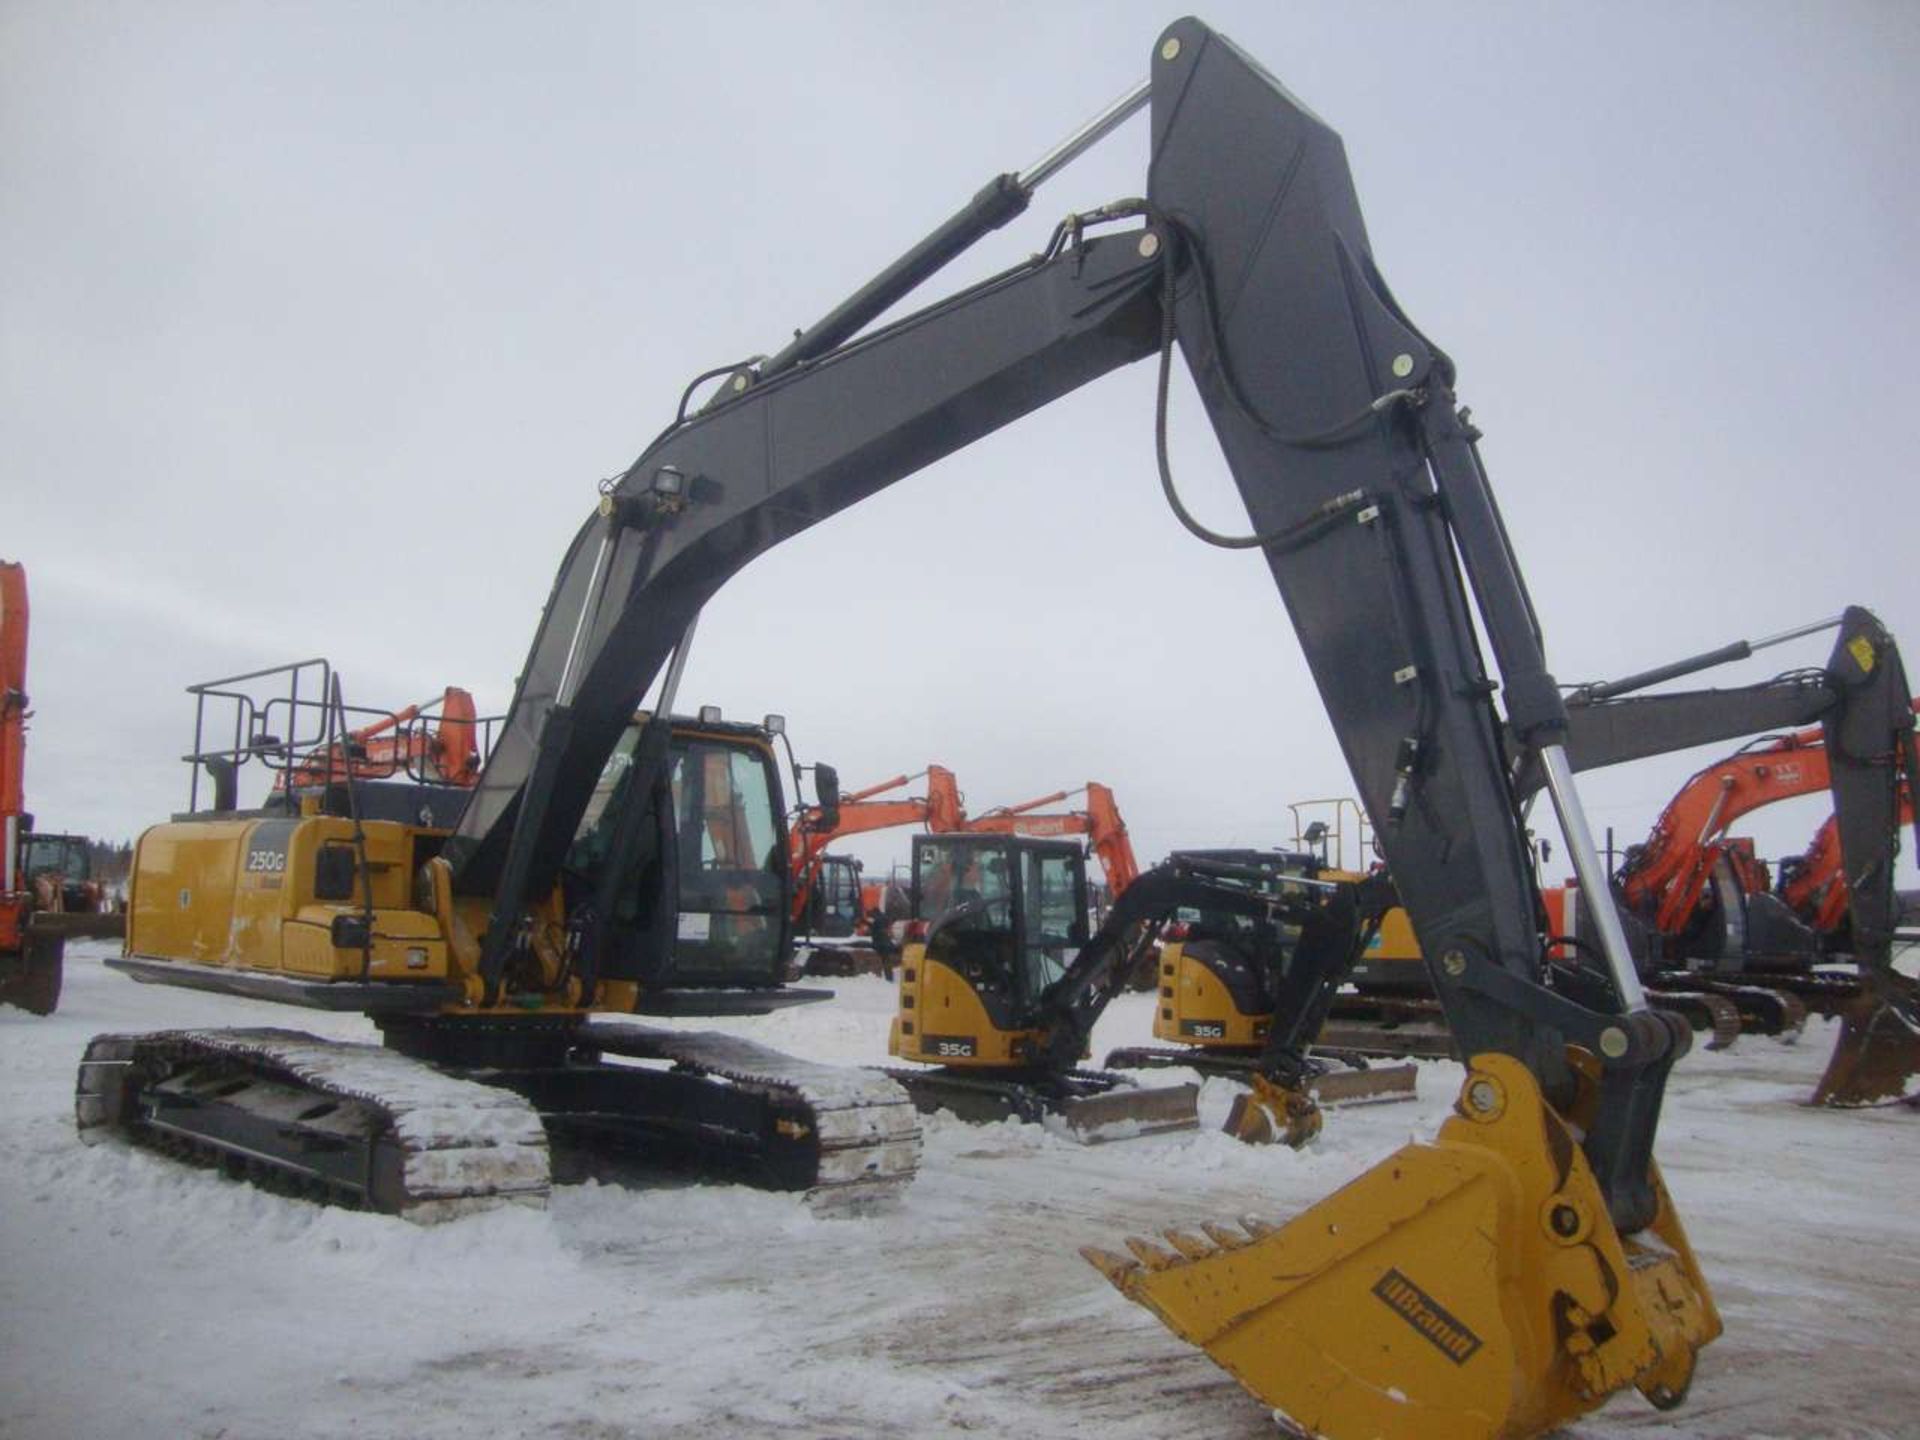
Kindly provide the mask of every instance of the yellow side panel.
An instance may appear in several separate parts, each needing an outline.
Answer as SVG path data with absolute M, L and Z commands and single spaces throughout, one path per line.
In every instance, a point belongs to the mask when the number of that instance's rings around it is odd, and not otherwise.
M 1409 916 L 1403 906 L 1393 906 L 1383 917 L 1374 945 L 1369 947 L 1368 958 L 1372 960 L 1423 962 L 1423 956 L 1413 930 Z
M 447 951 L 434 916 L 411 908 L 413 827 L 387 822 L 365 824 L 366 889 L 356 871 L 350 897 L 321 900 L 314 895 L 321 849 L 351 845 L 352 822 L 336 817 L 311 817 L 177 822 L 153 827 L 141 837 L 135 857 L 126 951 L 140 957 L 292 974 L 315 979 L 360 978 L 366 960 L 360 948 L 335 949 L 329 928 L 336 914 L 361 914 L 369 891 L 373 903 L 375 940 L 369 978 L 421 980 L 445 977 L 448 970 Z
M 364 971 L 366 978 L 415 980 L 447 978 L 447 948 L 435 926 L 433 917 L 415 911 L 377 911 L 371 961 Z M 336 949 L 331 942 L 331 925 L 335 915 L 360 915 L 358 907 L 343 905 L 306 905 L 282 929 L 282 967 L 287 971 L 310 979 L 355 980 L 362 978 L 365 958 L 358 947 Z
M 1240 1011 L 1227 988 L 1201 959 L 1188 955 L 1183 942 L 1170 942 L 1162 948 L 1159 993 L 1153 1028 L 1155 1039 L 1207 1049 L 1254 1049 L 1265 1043 L 1273 1019 L 1270 1013 L 1250 1015 Z
M 900 1007 L 890 1033 L 890 1052 L 909 1061 L 958 1067 L 1006 1067 L 1027 1064 L 1042 1036 L 1036 1030 L 997 1031 L 972 987 L 950 966 L 928 959 L 924 944 L 908 944 L 901 959 Z
M 164 824 L 150 828 L 141 837 L 136 848 L 131 887 L 126 948 L 129 954 L 210 964 L 230 964 L 235 897 L 234 880 L 240 864 L 243 845 L 254 821 L 210 821 Z

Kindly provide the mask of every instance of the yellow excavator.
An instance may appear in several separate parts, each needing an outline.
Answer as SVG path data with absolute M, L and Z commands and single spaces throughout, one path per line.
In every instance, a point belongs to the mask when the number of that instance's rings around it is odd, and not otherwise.
M 214 1088 L 261 1086 L 260 1115 L 291 1114 L 322 1150 L 329 1117 L 375 1095 L 371 1163 L 397 1150 L 422 1179 L 447 1128 L 532 1140 L 534 1103 L 497 1081 L 535 1072 L 558 1089 L 595 1046 L 618 1057 L 628 1025 L 586 1018 L 612 998 L 643 999 L 671 973 L 685 827 L 672 786 L 671 701 L 644 702 L 710 596 L 767 549 L 1111 370 L 1158 357 L 1157 458 L 1163 492 L 1183 527 L 1210 546 L 1256 551 L 1274 577 L 1468 1068 L 1455 1111 L 1434 1142 L 1410 1145 L 1284 1226 L 1201 1227 L 1088 1255 L 1116 1286 L 1216 1359 L 1299 1431 L 1340 1439 L 1542 1434 L 1633 1388 L 1659 1406 L 1678 1405 L 1721 1321 L 1653 1156 L 1665 1082 L 1691 1031 L 1649 1006 L 1612 911 L 1595 916 L 1600 983 L 1568 995 L 1549 983 L 1537 877 L 1516 794 L 1516 764 L 1539 768 L 1584 888 L 1606 885 L 1567 760 L 1567 710 L 1446 353 L 1416 327 L 1381 278 L 1338 135 L 1236 47 L 1195 19 L 1179 19 L 1154 41 L 1148 79 L 1023 171 L 998 176 L 923 240 L 774 354 L 717 368 L 630 466 L 608 481 L 563 561 L 496 743 L 453 827 L 425 858 L 403 825 L 378 842 L 366 817 L 326 816 L 306 849 L 232 844 L 225 864 L 173 891 L 299 866 L 293 883 L 346 890 L 298 953 L 327 977 L 277 982 L 415 997 L 386 1048 L 279 1042 L 276 1032 L 193 1032 L 180 1048 L 226 1067 Z M 1141 108 L 1151 110 L 1146 193 L 1075 211 L 1027 261 L 876 328 L 874 323 L 967 246 L 1024 211 L 1039 185 Z M 1174 349 L 1180 349 L 1252 524 L 1242 535 L 1211 530 L 1182 504 L 1165 443 Z M 159 1089 L 194 1090 L 190 1076 L 165 1068 L 175 1042 L 110 1036 L 96 1042 L 79 1081 L 82 1124 L 143 1112 Z M 1877 885 L 1855 888 L 1855 930 L 1874 1001 L 1855 1042 L 1869 1051 L 1916 1018 L 1915 989 L 1887 963 Z M 1326 929 L 1299 984 L 1338 985 L 1366 916 L 1365 897 L 1335 887 L 1303 915 Z M 603 772 L 644 708 L 653 715 L 632 738 L 596 873 L 577 874 L 568 859 Z M 804 1111 L 769 1121 L 828 1130 L 825 1081 Z M 694 1084 L 681 1114 L 692 1127 L 712 1091 Z M 158 961 L 180 975 L 210 968 L 191 955 Z M 768 1070 L 755 1061 L 737 1088 L 755 1094 Z M 726 1075 L 718 1047 L 693 1058 Z
M 1121 1047 L 1107 1052 L 1107 1068 L 1183 1068 L 1258 1084 L 1277 1080 L 1268 1048 L 1278 1026 L 1288 1044 L 1312 1043 L 1312 1054 L 1299 1077 L 1312 1101 L 1322 1106 L 1416 1099 L 1418 1074 L 1414 1065 L 1375 1065 L 1370 1049 L 1329 1043 L 1324 1018 L 1307 1031 L 1280 1012 L 1300 937 L 1299 927 L 1266 915 L 1217 904 L 1201 903 L 1179 906 L 1161 930 L 1152 1034 L 1162 1045 Z M 1183 857 L 1267 870 L 1281 886 L 1293 881 L 1380 891 L 1364 872 L 1341 869 L 1306 851 L 1209 850 L 1182 852 Z M 1395 905 L 1368 923 L 1361 938 L 1361 957 L 1374 955 L 1391 927 L 1396 934 L 1408 928 L 1403 908 Z M 1312 1004 L 1320 997 L 1311 991 L 1293 996 L 1292 1004 Z M 1247 1138 L 1270 1138 L 1256 1128 Z M 1296 1142 L 1312 1132 L 1295 1129 Z
M 816 1211 L 864 1210 L 909 1182 L 917 1165 L 918 1125 L 904 1095 L 883 1079 L 819 1067 L 728 1036 L 586 1020 L 589 1014 L 754 1014 L 831 995 L 784 986 L 793 948 L 787 837 L 774 742 L 785 722 L 728 723 L 713 708 L 657 726 L 644 711 L 625 724 L 588 794 L 553 887 L 490 983 L 476 941 L 485 911 L 449 891 L 443 851 L 487 757 L 486 721 L 345 706 L 333 667 L 319 659 L 198 684 L 189 809 L 140 835 L 133 862 L 125 955 L 106 963 L 138 980 L 309 1008 L 364 1011 L 380 1030 L 383 1046 L 345 1045 L 284 1028 L 96 1036 L 81 1066 L 77 1111 L 83 1139 L 122 1136 L 313 1198 L 434 1221 L 504 1203 L 540 1204 L 557 1169 L 609 1148 L 720 1171 L 774 1188 L 804 1191 Z M 636 791 L 632 769 L 649 736 L 665 748 L 659 785 Z M 243 807 L 241 785 L 260 768 L 273 777 L 266 795 Z

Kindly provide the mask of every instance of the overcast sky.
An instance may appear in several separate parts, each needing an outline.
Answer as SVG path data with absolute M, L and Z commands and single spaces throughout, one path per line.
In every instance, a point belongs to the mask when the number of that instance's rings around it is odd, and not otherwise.
M 457 682 L 503 708 L 565 545 L 595 500 L 595 481 L 630 462 L 699 370 L 781 345 L 1002 171 L 1021 168 L 1139 77 L 1169 8 L 1134 3 L 911 5 L 102 4 L 0 3 L 0 555 L 26 562 L 33 596 L 29 802 L 44 827 L 123 836 L 185 804 L 190 682 L 310 654 L 335 660 L 352 703 L 403 703 Z M 1219 3 L 1204 13 L 1344 135 L 1377 259 L 1408 313 L 1452 355 L 1562 680 L 1604 677 L 1866 604 L 1920 649 L 1911 438 L 1920 326 L 1920 8 L 1906 3 L 1477 5 Z M 1143 860 L 1179 845 L 1286 842 L 1289 803 L 1352 789 L 1263 561 L 1191 541 L 1163 507 L 1153 465 L 1151 364 L 1091 385 L 759 560 L 707 610 L 681 700 L 786 715 L 801 758 L 835 762 L 849 786 L 945 762 L 976 810 L 1098 778 L 1114 786 Z M 1043 188 L 1031 212 L 938 277 L 926 300 L 1039 249 L 1058 215 L 1144 189 L 1143 117 Z M 1174 461 L 1190 504 L 1221 529 L 1245 520 L 1197 403 L 1176 397 Z M 1698 754 L 1593 779 L 1595 825 L 1639 839 Z M 1812 802 L 1752 827 L 1773 853 L 1801 846 L 1824 812 Z M 1722 674 L 1729 683 L 1824 660 L 1824 638 Z M 848 846 L 872 863 L 906 850 L 900 835 Z

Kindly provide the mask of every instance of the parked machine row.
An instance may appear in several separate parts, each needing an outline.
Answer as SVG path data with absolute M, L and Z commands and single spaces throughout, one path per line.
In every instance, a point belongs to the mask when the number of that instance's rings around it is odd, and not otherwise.
M 1126 363 L 1158 363 L 1157 467 L 1170 508 L 1200 543 L 1261 553 L 1351 769 L 1383 870 L 1342 874 L 1267 852 L 1181 854 L 1115 881 L 1112 913 L 1092 924 L 1081 844 L 1021 834 L 1020 818 L 916 838 L 919 933 L 902 953 L 896 1052 L 962 1082 L 991 1065 L 1055 1106 L 1131 1089 L 1080 1074 L 1094 1020 L 1162 926 L 1183 923 L 1266 956 L 1272 1011 L 1235 1129 L 1296 1137 L 1313 1126 L 1314 1039 L 1347 981 L 1399 906 L 1466 1077 L 1452 1119 L 1284 1225 L 1209 1223 L 1084 1251 L 1090 1263 L 1302 1432 L 1330 1437 L 1543 1435 L 1631 1388 L 1662 1409 L 1680 1404 L 1722 1321 L 1653 1154 L 1666 1083 L 1693 1031 L 1655 1003 L 1612 904 L 1573 938 L 1548 924 L 1524 807 L 1547 796 L 1584 894 L 1608 891 L 1573 772 L 1665 749 L 1730 721 L 1719 704 L 1560 687 L 1448 357 L 1397 304 L 1376 264 L 1338 135 L 1225 38 L 1186 18 L 1156 40 L 1148 80 L 1026 173 L 998 176 L 932 234 L 776 354 L 731 367 L 601 492 L 563 559 L 508 709 L 485 744 L 470 713 L 353 712 L 324 661 L 199 686 L 189 809 L 139 840 L 122 970 L 143 981 L 372 1016 L 382 1044 L 353 1046 L 274 1027 L 100 1035 L 80 1063 L 80 1127 L 420 1219 L 544 1198 L 558 1151 L 670 1146 L 845 1211 L 899 1199 L 919 1163 L 918 1112 L 893 1077 L 810 1064 L 725 1035 L 650 1028 L 634 1016 L 758 1010 L 809 998 L 785 985 L 812 842 L 789 832 L 774 722 L 747 726 L 676 707 L 701 608 L 755 556 Z M 1859 990 L 1828 1099 L 1912 1073 L 1915 989 L 1890 963 L 1897 773 L 1915 774 L 1911 696 L 1885 633 L 1853 611 L 1823 682 L 1774 699 L 1822 728 L 1836 799 Z M 1030 260 L 876 329 L 875 323 L 966 246 L 1024 212 L 1041 181 L 1142 107 L 1153 139 L 1143 195 L 1077 211 Z M 1252 525 L 1223 536 L 1186 513 L 1168 457 L 1168 377 L 1180 351 Z M 274 775 L 258 803 L 241 804 L 241 780 Z

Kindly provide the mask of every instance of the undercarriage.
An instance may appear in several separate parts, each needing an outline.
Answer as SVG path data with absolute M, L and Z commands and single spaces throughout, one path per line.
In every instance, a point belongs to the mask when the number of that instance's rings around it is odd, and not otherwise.
M 95 1037 L 80 1067 L 76 1104 L 82 1139 L 119 1138 L 209 1164 L 280 1190 L 429 1223 L 507 1203 L 542 1205 L 559 1167 L 569 1171 L 581 1157 L 616 1154 L 723 1175 L 770 1189 L 802 1192 L 817 1213 L 867 1210 L 902 1190 L 917 1170 L 921 1132 L 907 1095 L 880 1075 L 812 1065 L 732 1036 L 567 1020 L 410 1020 L 387 1022 L 387 1047 L 325 1040 L 290 1029 L 179 1031 Z

